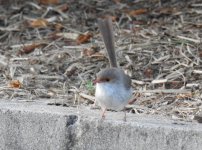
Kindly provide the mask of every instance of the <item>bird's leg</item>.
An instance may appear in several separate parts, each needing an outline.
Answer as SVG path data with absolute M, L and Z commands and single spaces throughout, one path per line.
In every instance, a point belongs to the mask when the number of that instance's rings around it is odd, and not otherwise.
M 99 108 L 97 104 L 97 103 L 96 99 L 93 104 L 90 105 L 90 108 L 93 109 L 98 109 Z
M 135 98 L 133 99 L 132 99 L 127 103 L 131 105 L 138 99 Z
M 126 108 L 124 106 L 124 116 L 123 121 L 126 122 Z
M 97 102 L 95 98 L 95 100 L 93 106 L 94 107 L 96 107 Z
M 105 116 L 106 108 L 102 108 L 102 117 L 101 115 L 102 119 L 105 119 Z

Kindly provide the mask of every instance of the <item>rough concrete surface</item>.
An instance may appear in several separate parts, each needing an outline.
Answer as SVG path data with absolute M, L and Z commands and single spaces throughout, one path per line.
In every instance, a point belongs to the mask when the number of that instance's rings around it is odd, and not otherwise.
M 67 150 L 71 149 L 76 150 L 202 150 L 202 125 L 195 122 L 182 122 L 170 120 L 166 118 L 158 116 L 147 116 L 127 114 L 127 122 L 122 121 L 123 117 L 123 112 L 107 112 L 107 116 L 104 121 L 100 120 L 100 114 L 99 110 L 92 110 L 88 107 L 80 106 L 78 108 L 55 106 L 49 106 L 44 103 L 24 102 L 16 102 L 0 101 L 0 150 Z

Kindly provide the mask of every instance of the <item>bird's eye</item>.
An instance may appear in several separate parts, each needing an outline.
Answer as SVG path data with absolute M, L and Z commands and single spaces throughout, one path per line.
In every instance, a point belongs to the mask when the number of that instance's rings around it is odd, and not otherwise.
M 109 82 L 111 80 L 108 78 L 106 78 L 106 82 Z

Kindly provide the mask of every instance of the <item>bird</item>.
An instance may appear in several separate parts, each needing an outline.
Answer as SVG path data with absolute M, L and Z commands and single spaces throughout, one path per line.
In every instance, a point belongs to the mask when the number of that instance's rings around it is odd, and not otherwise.
M 108 109 L 110 110 L 119 111 L 124 110 L 126 105 L 128 104 L 132 96 L 131 78 L 120 68 L 118 67 L 116 58 L 114 42 L 113 26 L 112 21 L 109 17 L 105 19 L 98 19 L 98 27 L 100 31 L 107 51 L 110 64 L 110 67 L 108 68 L 103 69 L 96 74 L 96 78 L 94 82 L 95 85 L 96 83 L 95 96 L 95 103 L 99 105 L 101 107 L 102 113 L 101 117 L 105 119 L 105 114 Z M 125 112 L 124 119 L 126 122 L 126 112 L 124 111 Z

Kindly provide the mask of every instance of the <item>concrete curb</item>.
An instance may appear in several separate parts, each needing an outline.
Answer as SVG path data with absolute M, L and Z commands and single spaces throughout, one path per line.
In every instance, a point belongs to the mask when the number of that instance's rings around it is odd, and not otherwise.
M 44 103 L 36 103 L 24 102 L 22 103 L 2 101 L 0 103 L 0 150 L 66 150 L 70 149 L 81 150 L 148 150 L 202 150 L 202 125 L 195 122 L 190 123 L 186 122 L 178 122 L 159 116 L 150 116 L 134 115 L 128 114 L 128 118 L 127 122 L 122 122 L 123 112 L 107 112 L 107 118 L 103 121 L 100 120 L 100 112 L 97 110 L 92 110 L 86 107 L 73 108 L 71 107 L 49 106 Z

